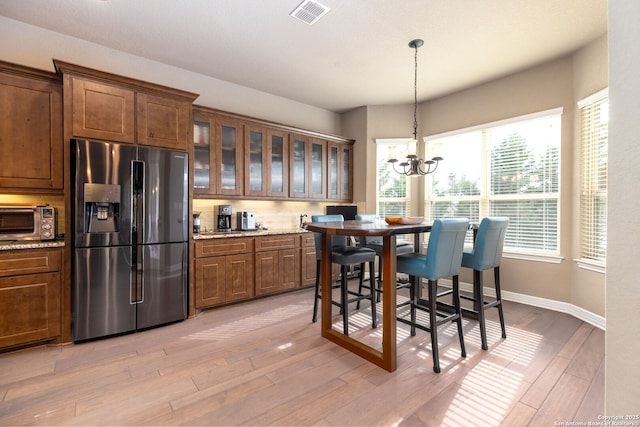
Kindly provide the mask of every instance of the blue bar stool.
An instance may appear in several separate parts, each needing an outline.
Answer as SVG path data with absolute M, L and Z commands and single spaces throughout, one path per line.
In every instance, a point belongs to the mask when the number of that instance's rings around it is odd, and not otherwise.
M 506 333 L 500 287 L 500 276 L 499 272 L 502 256 L 504 241 L 509 219 L 508 217 L 486 217 L 480 222 L 473 248 L 464 249 L 462 260 L 462 267 L 473 269 L 473 298 L 462 294 L 461 298 L 474 302 L 474 309 L 463 309 L 463 311 L 477 316 L 479 321 L 482 349 L 488 350 L 486 334 L 485 309 L 497 307 L 502 331 L 502 338 L 506 338 Z M 496 299 L 491 301 L 485 301 L 483 293 L 483 270 L 494 269 L 494 278 Z
M 411 335 L 415 336 L 415 327 L 430 332 L 431 338 L 434 372 L 440 373 L 437 327 L 453 321 L 457 323 L 458 333 L 461 350 L 461 357 L 466 357 L 462 327 L 459 286 L 459 274 L 461 267 L 465 238 L 469 225 L 469 220 L 465 218 L 435 219 L 430 233 L 426 255 L 415 253 L 405 254 L 397 256 L 397 271 L 409 275 L 411 280 L 410 297 L 411 319 L 407 320 L 399 317 L 398 321 L 411 326 Z M 454 306 L 453 311 L 442 312 L 437 310 L 437 283 L 439 279 L 452 277 Z M 416 309 L 429 312 L 429 325 L 424 325 L 416 323 Z M 428 279 L 428 300 L 422 299 L 420 295 L 421 285 L 420 277 Z
M 361 299 L 369 299 L 371 304 L 372 327 L 377 328 L 375 288 L 375 270 L 374 266 L 376 253 L 373 249 L 347 245 L 346 236 L 332 236 L 332 262 L 341 266 L 341 279 L 340 283 L 341 295 L 339 304 L 332 300 L 332 304 L 340 307 L 343 317 L 343 333 L 348 336 L 348 305 L 353 302 L 358 302 L 358 309 Z M 320 285 L 321 261 L 321 233 L 314 233 L 316 252 L 316 273 L 313 322 L 317 321 L 318 302 L 321 297 Z M 359 291 L 355 292 L 348 289 L 347 267 L 355 264 L 360 264 Z M 312 222 L 344 222 L 343 215 L 311 215 Z M 364 287 L 364 268 L 365 262 L 369 264 L 370 285 Z M 362 294 L 362 287 L 369 288 L 369 294 Z M 350 294 L 354 298 L 349 298 Z

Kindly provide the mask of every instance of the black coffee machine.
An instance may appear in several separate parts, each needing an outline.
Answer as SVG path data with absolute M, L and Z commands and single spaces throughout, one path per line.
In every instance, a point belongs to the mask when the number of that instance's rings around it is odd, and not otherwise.
M 232 209 L 231 205 L 219 205 L 217 214 L 216 225 L 217 231 L 222 232 L 231 232 L 231 225 Z

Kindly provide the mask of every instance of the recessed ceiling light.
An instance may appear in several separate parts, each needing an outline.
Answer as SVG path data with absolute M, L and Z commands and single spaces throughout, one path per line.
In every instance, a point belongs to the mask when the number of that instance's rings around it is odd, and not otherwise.
M 292 16 L 310 25 L 312 25 L 316 22 L 331 9 L 315 1 L 311 0 L 305 0 L 297 6 L 289 15 Z

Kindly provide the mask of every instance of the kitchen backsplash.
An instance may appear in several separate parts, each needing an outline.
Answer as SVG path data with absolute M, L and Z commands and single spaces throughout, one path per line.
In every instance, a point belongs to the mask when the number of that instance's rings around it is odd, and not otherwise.
M 236 212 L 243 211 L 255 212 L 256 223 L 272 230 L 289 230 L 299 228 L 300 216 L 306 214 L 304 221 L 311 221 L 311 215 L 324 214 L 326 205 L 339 205 L 340 203 L 331 202 L 273 201 L 193 199 L 193 212 L 200 212 L 201 226 L 201 231 L 215 231 L 214 224 L 216 210 L 218 205 L 231 205 L 233 210 L 232 219 L 232 229 L 237 230 Z M 22 195 L 0 194 L 0 203 L 33 205 L 38 204 L 47 204 L 56 208 L 58 217 L 57 234 L 63 234 L 65 213 L 64 204 L 64 197 L 47 195 Z
M 306 214 L 305 222 L 311 221 L 311 215 L 324 214 L 326 205 L 338 205 L 339 203 L 332 202 L 316 203 L 311 202 L 275 201 L 233 200 L 193 199 L 193 212 L 200 212 L 201 226 L 201 232 L 211 231 L 215 231 L 214 224 L 218 205 L 232 205 L 232 230 L 237 230 L 237 223 L 236 212 L 243 211 L 254 212 L 256 223 L 271 230 L 289 230 L 299 228 L 300 220 L 300 216 Z

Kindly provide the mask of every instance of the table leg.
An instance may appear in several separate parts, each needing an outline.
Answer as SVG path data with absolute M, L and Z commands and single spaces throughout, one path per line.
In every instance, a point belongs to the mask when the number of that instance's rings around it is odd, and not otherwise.
M 382 335 L 382 348 L 381 352 L 332 328 L 331 278 L 332 266 L 331 234 L 322 234 L 321 272 L 321 285 L 322 289 L 321 310 L 321 333 L 323 337 L 339 345 L 390 372 L 395 371 L 397 366 L 396 321 L 396 236 L 384 236 L 383 241 L 383 278 L 382 282 L 383 290 Z
M 396 235 L 383 236 L 383 277 L 382 281 L 383 293 L 383 311 L 382 315 L 383 337 L 383 367 L 391 372 L 395 370 L 397 366 L 397 328 L 396 324 L 397 308 L 397 291 L 396 287 L 397 281 Z

